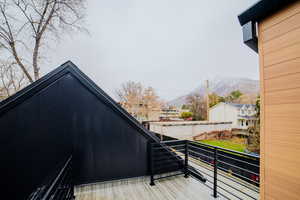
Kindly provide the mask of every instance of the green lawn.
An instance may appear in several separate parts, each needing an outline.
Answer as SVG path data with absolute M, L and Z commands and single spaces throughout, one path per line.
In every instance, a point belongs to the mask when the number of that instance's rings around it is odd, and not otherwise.
M 220 147 L 236 151 L 243 152 L 244 152 L 245 148 L 246 148 L 245 144 L 241 143 L 234 142 L 229 140 L 200 140 L 202 141 L 198 141 L 198 142 L 206 144 Z

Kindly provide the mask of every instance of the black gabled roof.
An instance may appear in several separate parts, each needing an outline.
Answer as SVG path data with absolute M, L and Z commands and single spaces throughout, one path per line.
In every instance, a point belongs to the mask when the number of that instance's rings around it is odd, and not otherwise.
M 25 101 L 36 94 L 40 91 L 46 88 L 54 82 L 64 76 L 70 74 L 74 77 L 100 100 L 104 102 L 108 106 L 112 109 L 119 114 L 132 125 L 141 131 L 139 132 L 149 139 L 152 139 L 153 141 L 160 142 L 157 138 L 124 109 L 117 103 L 99 87 L 88 77 L 81 71 L 80 71 L 78 67 L 70 61 L 68 61 L 63 64 L 55 69 L 38 80 L 29 85 L 13 95 L 4 100 L 0 102 L 0 117 L 8 111 L 19 104 L 23 103 Z
M 242 26 L 250 21 L 258 22 L 259 21 L 270 15 L 286 6 L 291 3 L 295 2 L 297 0 L 260 0 L 252 6 L 246 10 L 238 16 L 239 21 Z

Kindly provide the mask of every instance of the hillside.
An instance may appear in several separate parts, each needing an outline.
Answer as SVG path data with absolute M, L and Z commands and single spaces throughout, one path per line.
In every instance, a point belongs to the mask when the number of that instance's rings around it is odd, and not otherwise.
M 244 95 L 244 99 L 247 99 L 244 101 L 251 101 L 256 97 L 259 92 L 259 81 L 246 78 L 217 78 L 209 81 L 210 87 L 209 86 L 210 93 L 215 93 L 219 95 L 220 96 L 226 96 L 231 92 L 235 90 L 240 90 Z M 186 99 L 189 95 L 197 93 L 203 95 L 205 95 L 205 85 L 203 80 L 203 85 L 200 86 L 193 90 L 189 93 L 181 96 L 175 99 L 168 102 L 168 104 L 173 106 L 177 106 L 177 107 L 187 103 Z

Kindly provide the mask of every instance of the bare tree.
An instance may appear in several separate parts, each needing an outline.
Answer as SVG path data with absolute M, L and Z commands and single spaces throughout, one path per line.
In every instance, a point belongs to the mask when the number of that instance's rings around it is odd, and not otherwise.
M 206 102 L 204 97 L 198 94 L 192 94 L 187 97 L 188 106 L 190 110 L 192 113 L 193 120 L 202 120 L 206 119 L 207 113 L 206 113 L 207 111 L 206 106 Z
M 121 105 L 131 114 L 136 117 L 142 117 L 140 118 L 148 119 L 152 111 L 156 111 L 161 109 L 161 103 L 158 96 L 157 96 L 155 91 L 152 87 L 144 88 L 141 83 L 136 83 L 132 81 L 128 81 L 128 82 L 122 84 L 121 88 L 115 91 L 119 99 Z
M 162 102 L 160 101 L 158 96 L 157 96 L 155 91 L 154 88 L 150 87 L 144 89 L 143 96 L 142 95 L 143 107 L 142 112 L 146 119 L 149 119 L 149 115 L 154 111 L 160 110 L 161 106 L 162 106 Z
M 9 54 L 15 61 L 30 82 L 39 79 L 40 71 L 39 62 L 41 58 L 41 48 L 47 44 L 46 40 L 52 37 L 56 39 L 63 33 L 67 31 L 71 33 L 74 30 L 82 30 L 81 23 L 84 17 L 83 13 L 85 0 L 0 0 L 0 46 L 6 49 Z M 25 66 L 31 66 L 29 68 Z
M 21 89 L 27 84 L 27 80 L 23 72 L 21 72 L 16 63 L 2 62 L 4 61 L 0 62 L 0 86 L 1 98 L 5 98 L 12 95 L 13 94 Z
M 132 81 L 128 81 L 128 82 L 122 84 L 120 89 L 116 90 L 116 93 L 119 99 L 120 103 L 129 113 L 134 114 L 141 115 L 141 112 L 139 108 L 142 105 L 143 87 L 141 84 L 142 83 L 136 83 Z

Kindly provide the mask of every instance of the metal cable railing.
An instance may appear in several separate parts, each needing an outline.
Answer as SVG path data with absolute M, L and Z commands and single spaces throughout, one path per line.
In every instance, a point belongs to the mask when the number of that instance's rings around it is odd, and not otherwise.
M 150 164 L 149 162 L 150 168 L 150 185 L 155 185 L 155 180 L 158 180 L 164 178 L 185 174 L 185 177 L 189 176 L 188 175 L 188 164 L 187 166 L 188 160 L 187 162 L 188 157 L 186 155 L 183 160 L 181 157 L 171 150 L 168 145 L 159 143 L 149 143 L 149 158 Z M 176 142 L 175 144 L 171 143 L 167 143 L 181 148 L 186 146 L 186 142 Z M 156 176 L 165 173 L 177 172 L 175 171 L 180 171 L 177 173 L 173 173 L 169 175 L 165 176 Z M 186 149 L 185 147 L 183 150 Z
M 212 185 L 213 191 L 213 195 L 215 198 L 219 195 L 228 197 L 229 199 L 233 198 L 238 199 L 258 199 L 259 173 L 259 157 L 250 155 L 213 146 L 201 144 L 194 142 L 190 142 L 190 146 L 189 153 L 191 157 L 195 160 L 198 165 L 202 163 L 202 164 L 206 165 L 206 169 L 211 172 L 210 173 L 210 178 L 208 182 Z M 204 173 L 205 175 L 209 174 L 209 173 Z M 203 169 L 201 172 L 203 173 Z
M 162 142 L 159 144 L 163 144 L 163 147 L 159 147 L 155 150 L 168 148 L 173 154 L 168 154 L 177 158 L 180 157 L 183 164 L 181 169 L 188 174 L 192 174 L 190 169 L 196 170 L 200 175 L 203 174 L 208 177 L 205 185 L 213 190 L 213 196 L 216 197 L 221 196 L 227 199 L 257 199 L 259 195 L 259 157 L 247 154 L 213 146 L 185 140 L 173 140 L 171 141 Z M 155 158 L 158 154 L 153 153 L 153 147 L 152 150 L 153 164 L 165 166 L 163 163 L 155 162 Z M 157 174 L 153 170 L 152 173 Z

